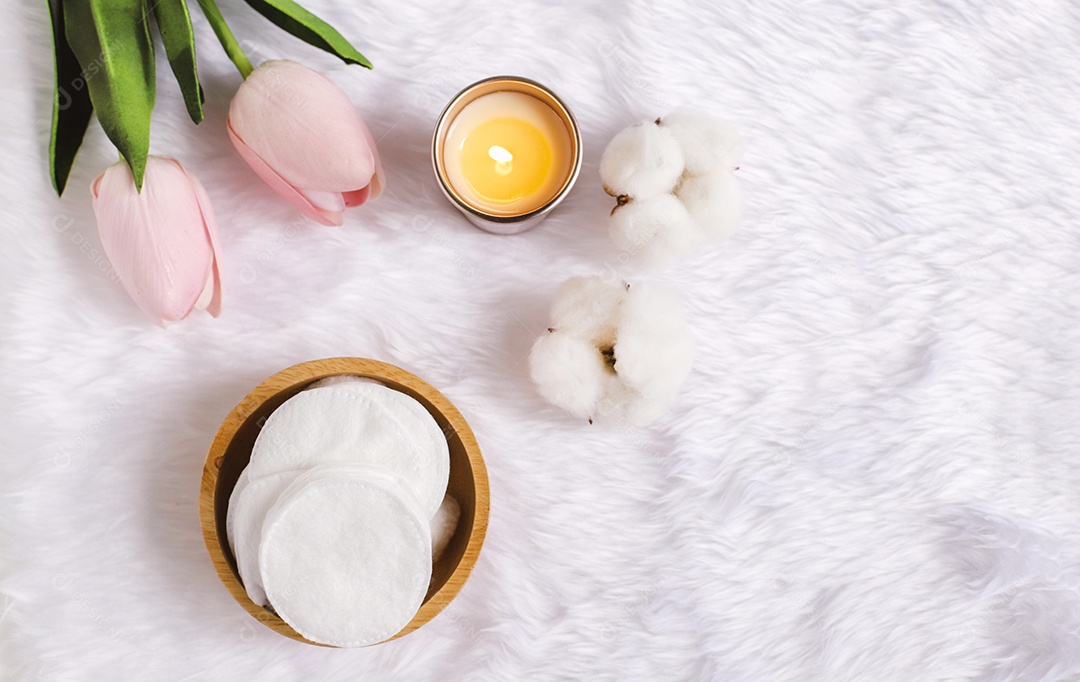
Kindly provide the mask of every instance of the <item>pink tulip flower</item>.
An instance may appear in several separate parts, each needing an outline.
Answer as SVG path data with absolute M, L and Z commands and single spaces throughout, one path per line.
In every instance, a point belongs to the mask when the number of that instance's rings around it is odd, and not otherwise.
M 383 173 L 373 137 L 356 109 L 343 91 L 322 75 L 291 60 L 266 61 L 249 75 L 232 100 L 227 121 L 229 135 L 240 155 L 265 182 L 308 216 L 325 225 L 342 225 L 344 209 L 376 199 L 383 189 Z
M 137 191 L 129 166 L 123 160 L 107 169 L 92 183 L 93 206 L 103 247 L 124 288 L 140 307 L 162 326 L 185 317 L 194 309 L 205 309 L 215 317 L 220 313 L 222 302 L 218 240 L 213 212 L 204 187 L 173 158 L 149 156 L 141 192 Z

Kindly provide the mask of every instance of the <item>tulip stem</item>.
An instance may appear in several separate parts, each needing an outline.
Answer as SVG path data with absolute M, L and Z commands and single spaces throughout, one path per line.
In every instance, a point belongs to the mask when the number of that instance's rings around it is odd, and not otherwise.
M 253 70 L 253 66 L 221 14 L 215 0 L 197 0 L 200 6 L 212 27 L 214 32 L 226 53 L 245 79 Z

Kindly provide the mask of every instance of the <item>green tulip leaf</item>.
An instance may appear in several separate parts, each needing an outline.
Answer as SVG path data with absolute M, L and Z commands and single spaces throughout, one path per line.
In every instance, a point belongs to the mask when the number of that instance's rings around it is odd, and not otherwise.
M 141 189 L 149 147 L 150 125 L 155 93 L 154 54 L 147 18 L 148 9 L 143 0 L 63 0 L 64 18 L 67 39 L 82 68 L 92 104 L 103 129 L 131 168 L 137 189 Z
M 65 37 L 63 11 L 60 0 L 48 0 L 53 32 L 55 67 L 55 89 L 53 101 L 49 152 L 50 174 L 53 185 L 58 194 L 62 194 L 77 152 L 79 148 L 93 113 L 93 108 L 78 61 Z
M 311 45 L 335 55 L 347 63 L 360 65 L 369 69 L 373 68 L 372 64 L 336 30 L 324 21 L 291 0 L 246 0 L 249 5 L 280 28 Z
M 186 108 L 192 120 L 197 124 L 201 122 L 204 116 L 202 107 L 204 99 L 197 72 L 193 31 L 189 12 L 185 0 L 154 0 L 153 11 L 171 68 L 183 95 Z

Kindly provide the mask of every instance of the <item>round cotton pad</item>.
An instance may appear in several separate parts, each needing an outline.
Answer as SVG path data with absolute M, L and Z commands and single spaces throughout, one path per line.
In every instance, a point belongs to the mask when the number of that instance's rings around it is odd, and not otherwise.
M 432 539 L 432 560 L 435 564 L 440 560 L 455 532 L 461 515 L 461 508 L 456 499 L 448 494 L 436 514 L 432 519 L 430 524 Z
M 234 529 L 235 507 L 241 492 L 248 482 L 246 467 L 239 476 L 230 495 L 226 517 L 226 531 L 229 544 L 233 549 L 235 555 L 234 539 L 235 535 Z
M 412 489 L 426 519 L 434 515 L 444 496 L 448 473 L 448 462 L 423 453 L 416 440 L 401 424 L 415 418 L 410 409 L 382 394 L 359 393 L 360 388 L 382 389 L 392 394 L 396 392 L 366 383 L 348 383 L 304 391 L 286 401 L 268 417 L 254 445 L 247 473 L 250 480 L 281 471 L 307 469 L 318 464 L 356 464 L 383 468 L 389 473 L 401 476 Z
M 294 482 L 275 504 L 264 522 L 259 560 L 262 579 L 270 603 L 281 618 L 308 640 L 340 647 L 363 646 L 380 642 L 400 631 L 418 611 L 430 583 L 432 569 L 430 532 L 427 523 L 402 493 L 376 476 L 366 479 L 361 475 L 326 472 L 308 472 Z
M 431 414 L 416 400 L 406 394 L 376 382 L 357 377 L 339 377 L 352 379 L 352 381 L 341 381 L 337 385 L 342 388 L 367 397 L 384 406 L 393 418 L 411 439 L 416 447 L 417 458 L 416 465 L 421 470 L 434 478 L 432 494 L 438 493 L 441 499 L 445 492 L 449 476 L 449 450 L 445 435 Z M 423 504 L 423 509 L 428 510 L 428 504 Z M 434 508 L 428 518 L 434 517 Z
M 296 494 L 306 486 L 328 480 L 333 481 L 349 481 L 356 480 L 379 485 L 391 491 L 401 499 L 403 504 L 409 508 L 418 518 L 423 518 L 423 510 L 407 482 L 401 476 L 388 472 L 384 468 L 352 463 L 334 463 L 330 464 L 319 464 L 301 472 L 284 472 L 294 474 L 286 487 L 280 494 L 278 499 L 284 499 Z M 271 513 L 274 503 L 266 511 L 267 517 Z
M 229 539 L 237 565 L 238 572 L 250 599 L 258 605 L 266 605 L 267 601 L 263 587 L 258 562 L 260 541 L 264 519 L 280 496 L 302 472 L 290 471 L 268 475 L 251 481 L 243 475 L 234 489 L 226 522 Z

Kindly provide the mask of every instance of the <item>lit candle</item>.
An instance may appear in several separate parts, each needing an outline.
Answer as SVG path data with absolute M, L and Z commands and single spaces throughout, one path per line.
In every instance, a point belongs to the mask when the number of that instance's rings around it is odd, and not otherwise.
M 491 214 L 512 215 L 530 212 L 548 202 L 561 188 L 571 170 L 571 138 L 562 120 L 547 105 L 525 93 L 504 91 L 481 96 L 464 107 L 450 125 L 444 145 L 445 166 L 449 181 L 467 202 Z
M 439 119 L 433 143 L 433 160 L 443 192 L 477 225 L 494 232 L 514 233 L 530 228 L 568 193 L 580 169 L 581 147 L 576 123 L 568 110 L 549 90 L 531 81 L 501 77 L 474 84 L 455 97 Z

